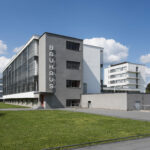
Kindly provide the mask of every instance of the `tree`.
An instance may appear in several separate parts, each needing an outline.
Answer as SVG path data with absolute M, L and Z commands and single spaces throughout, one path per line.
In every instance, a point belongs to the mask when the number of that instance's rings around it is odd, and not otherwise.
M 146 93 L 150 93 L 150 83 L 149 83 L 146 88 Z

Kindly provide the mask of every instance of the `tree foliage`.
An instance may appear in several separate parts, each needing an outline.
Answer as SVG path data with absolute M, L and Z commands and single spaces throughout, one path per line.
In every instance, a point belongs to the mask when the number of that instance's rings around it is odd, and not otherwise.
M 146 93 L 150 93 L 150 83 L 149 83 L 146 88 Z

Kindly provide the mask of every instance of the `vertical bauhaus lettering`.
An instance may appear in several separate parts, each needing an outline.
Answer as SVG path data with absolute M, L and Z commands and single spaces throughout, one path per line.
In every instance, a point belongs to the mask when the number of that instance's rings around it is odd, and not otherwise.
M 49 81 L 48 79 L 49 84 L 48 82 L 49 87 L 48 85 L 49 90 L 50 90 L 54 91 L 55 87 L 56 79 L 56 56 L 55 55 L 56 51 L 54 50 L 54 46 L 53 45 L 49 45 L 48 54 L 48 77 Z

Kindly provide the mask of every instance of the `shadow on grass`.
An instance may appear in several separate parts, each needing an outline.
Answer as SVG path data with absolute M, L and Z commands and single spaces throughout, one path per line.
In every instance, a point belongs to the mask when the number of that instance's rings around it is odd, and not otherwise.
M 0 117 L 2 117 L 7 114 L 4 113 L 0 113 Z

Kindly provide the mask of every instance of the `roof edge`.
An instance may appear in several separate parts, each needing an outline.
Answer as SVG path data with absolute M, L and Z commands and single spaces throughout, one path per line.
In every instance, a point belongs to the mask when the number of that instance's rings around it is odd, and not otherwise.
M 34 39 L 39 39 L 39 36 L 37 35 L 33 35 L 24 46 L 14 57 L 13 56 L 7 65 L 6 65 L 2 71 L 2 72 L 15 60 L 22 52 Z
M 101 48 L 99 49 L 104 50 L 104 48 L 102 47 L 91 45 L 87 44 L 83 44 L 84 47 L 84 45 L 87 46 L 94 47 L 97 48 Z
M 80 39 L 75 37 L 67 36 L 59 34 L 52 33 L 48 32 L 44 32 L 39 38 L 40 39 L 44 34 L 53 35 L 54 36 L 67 38 L 74 39 L 78 40 L 83 41 L 83 39 Z
M 124 62 L 122 62 L 117 64 L 113 64 L 108 67 L 112 67 L 124 64 L 131 64 L 144 66 L 146 65 L 142 64 L 138 64 L 126 61 Z

